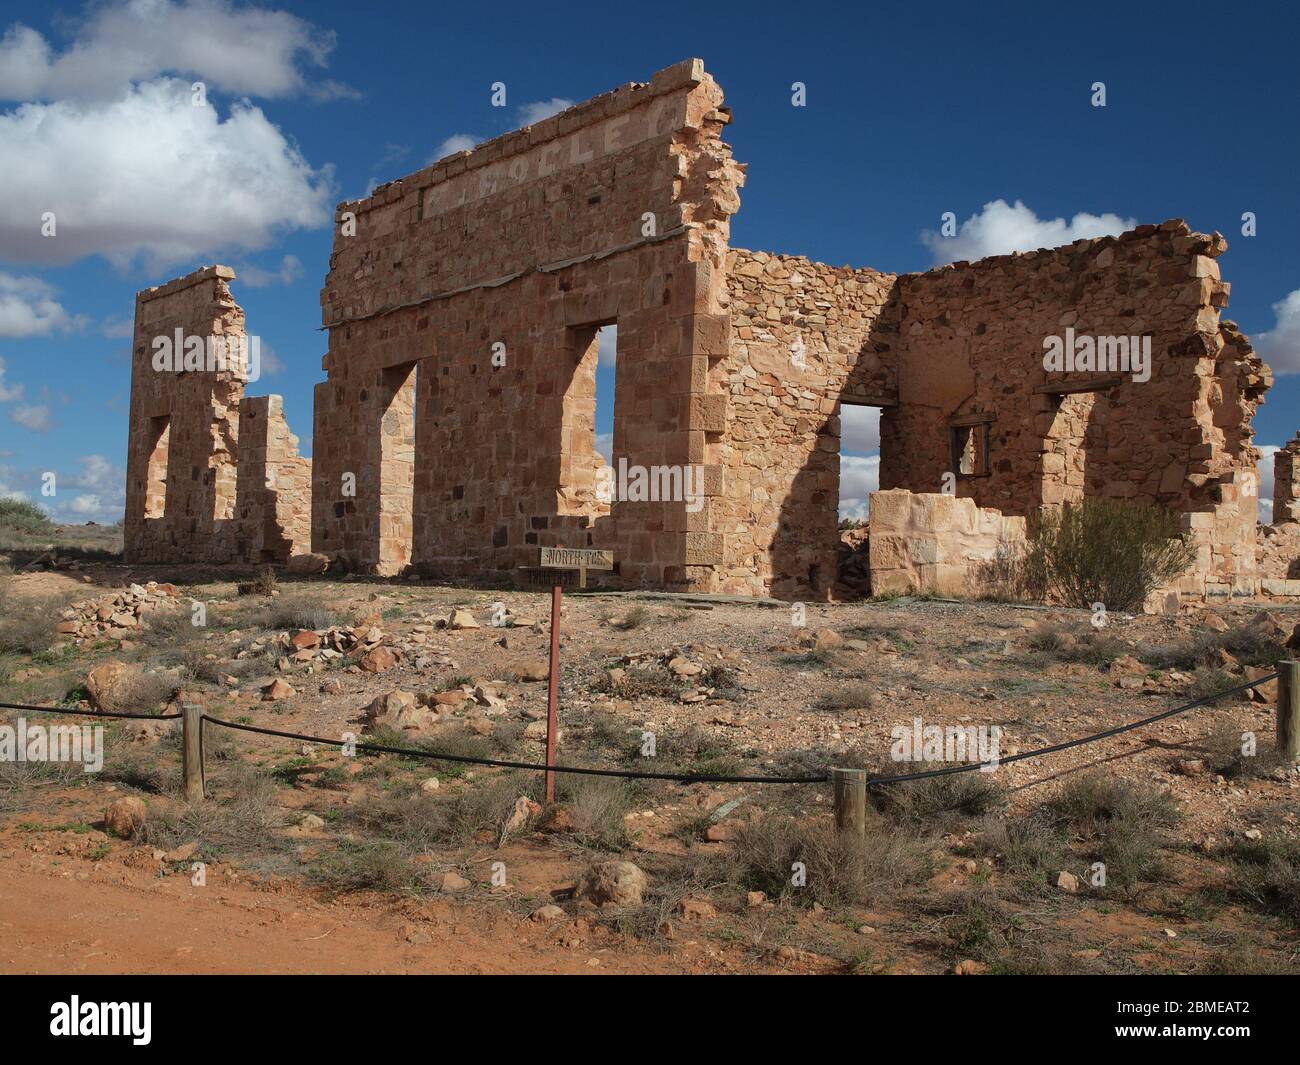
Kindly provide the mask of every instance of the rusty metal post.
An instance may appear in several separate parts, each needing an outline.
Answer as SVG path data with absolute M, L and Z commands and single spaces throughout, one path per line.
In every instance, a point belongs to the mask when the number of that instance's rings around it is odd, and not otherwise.
M 552 589 L 551 621 L 546 741 L 545 750 L 545 762 L 548 767 L 554 765 L 557 733 L 557 713 L 562 591 L 562 586 L 557 582 Z M 545 801 L 553 804 L 555 797 L 554 773 L 548 768 L 545 774 Z

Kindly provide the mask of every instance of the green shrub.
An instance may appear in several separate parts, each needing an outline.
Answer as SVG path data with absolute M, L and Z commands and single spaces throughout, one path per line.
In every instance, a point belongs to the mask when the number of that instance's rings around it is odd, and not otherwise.
M 1151 592 L 1175 579 L 1191 565 L 1196 553 L 1180 531 L 1178 515 L 1162 508 L 1125 500 L 1088 499 L 1078 503 L 1041 511 L 1029 520 L 1028 547 L 1024 563 L 1027 583 L 1035 583 L 1070 606 L 1085 607 L 1101 602 L 1111 611 L 1138 610 Z
M 9 498 L 0 498 L 0 528 L 31 535 L 52 535 L 56 529 L 54 522 L 36 505 L 28 501 Z

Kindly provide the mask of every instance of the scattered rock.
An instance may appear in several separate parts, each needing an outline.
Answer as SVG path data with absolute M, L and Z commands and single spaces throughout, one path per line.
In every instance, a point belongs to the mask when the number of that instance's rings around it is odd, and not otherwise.
M 469 881 L 453 871 L 449 871 L 443 875 L 440 884 L 440 889 L 443 893 L 452 894 L 460 893 L 471 886 Z
M 277 678 L 263 689 L 262 701 L 275 701 L 292 697 L 295 693 L 295 689 L 286 681 L 281 678 Z
M 815 648 L 822 651 L 835 649 L 841 647 L 844 642 L 843 638 L 833 630 L 827 628 L 823 628 L 816 633 L 815 638 Z
M 431 777 L 422 781 L 420 787 L 423 792 L 430 793 L 438 791 L 441 786 L 439 778 Z
M 128 672 L 128 668 L 120 662 L 109 660 L 91 669 L 87 675 L 85 684 L 92 706 L 98 709 L 109 709 L 113 690 L 117 687 Z
M 447 628 L 459 630 L 464 629 L 477 629 L 481 627 L 470 611 L 465 609 L 454 609 L 448 618 L 446 624 Z
M 324 574 L 329 567 L 331 560 L 329 556 L 321 553 L 306 553 L 289 556 L 286 568 L 289 574 L 299 575 Z
M 990 968 L 987 964 L 970 959 L 965 959 L 954 966 L 953 973 L 956 975 L 983 975 L 989 972 Z
M 366 672 L 377 673 L 388 670 L 396 664 L 396 656 L 388 647 L 381 645 L 375 647 L 364 655 L 358 663 L 361 669 Z
M 534 682 L 549 680 L 549 665 L 546 660 L 539 658 L 530 658 L 519 665 L 515 670 L 520 680 Z
M 133 839 L 143 828 L 147 819 L 147 810 L 144 801 L 134 795 L 116 799 L 108 808 L 104 818 L 105 830 L 111 835 L 124 839 Z
M 576 888 L 575 897 L 596 906 L 632 906 L 640 903 L 647 884 L 646 874 L 632 862 L 611 860 L 594 864 L 585 871 Z
M 546 904 L 533 911 L 530 916 L 532 921 L 541 922 L 548 922 L 561 919 L 565 917 L 565 911 L 560 907 L 554 904 Z
M 512 810 L 503 827 L 503 834 L 508 835 L 524 829 L 535 818 L 541 813 L 541 806 L 526 796 L 520 796 L 516 801 Z
M 1060 889 L 1068 893 L 1077 893 L 1079 886 L 1079 882 L 1077 876 L 1067 871 L 1060 871 L 1055 885 Z
M 1179 773 L 1186 776 L 1194 776 L 1199 775 L 1205 772 L 1205 762 L 1200 759 L 1180 759 L 1176 764 L 1176 768 Z
M 679 905 L 680 912 L 684 920 L 710 919 L 717 917 L 717 910 L 711 903 L 706 900 L 688 898 L 681 901 Z

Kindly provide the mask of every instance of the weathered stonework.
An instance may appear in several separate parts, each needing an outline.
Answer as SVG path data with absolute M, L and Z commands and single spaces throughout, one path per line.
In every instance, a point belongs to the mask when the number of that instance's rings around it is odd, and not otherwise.
M 329 342 L 315 399 L 309 546 L 366 571 L 476 577 L 520 573 L 545 545 L 612 549 L 620 585 L 826 599 L 837 583 L 840 416 L 844 404 L 881 406 L 881 489 L 943 495 L 1004 521 L 1094 495 L 1139 500 L 1176 510 L 1199 547 L 1196 565 L 1174 591 L 1195 597 L 1259 592 L 1262 571 L 1254 517 L 1252 416 L 1272 377 L 1232 322 L 1219 319 L 1229 293 L 1216 264 L 1227 242 L 1173 220 L 1113 236 L 901 276 L 728 247 L 744 174 L 721 135 L 731 116 L 700 60 L 689 60 L 380 187 L 364 200 L 341 204 L 321 306 Z M 244 412 L 237 381 L 158 382 L 139 372 L 147 338 L 169 324 L 242 331 L 225 273 L 202 271 L 139 297 L 127 541 L 133 557 L 267 557 L 305 549 L 306 469 L 276 408 Z M 703 500 L 604 498 L 593 423 L 598 329 L 618 325 L 613 451 L 615 464 L 696 473 Z M 1150 344 L 1150 379 L 1108 369 L 1047 370 L 1044 340 L 1067 334 Z M 168 466 L 166 519 L 154 517 L 162 494 L 155 444 L 164 417 L 184 432 L 184 463 Z M 262 417 L 275 428 L 242 454 L 235 441 Z M 951 545 L 957 554 L 983 551 L 981 539 Z M 907 566 L 908 579 L 946 583 Z
M 990 570 L 1000 561 L 1018 557 L 1025 546 L 1026 519 L 1015 516 L 1005 516 L 993 508 L 978 508 L 973 500 L 939 493 L 913 493 L 901 488 L 871 494 L 869 552 L 873 594 L 883 594 L 922 591 L 948 596 L 977 595 L 991 578 Z
M 136 295 L 124 541 L 127 561 L 180 562 L 282 561 L 308 549 L 306 515 L 310 462 L 297 456 L 297 439 L 287 432 L 279 396 L 245 398 L 241 368 L 175 370 L 155 368 L 155 338 L 193 337 L 235 340 L 244 336 L 244 315 L 227 286 L 235 272 L 224 266 L 210 266 Z M 241 428 L 250 437 L 240 451 Z

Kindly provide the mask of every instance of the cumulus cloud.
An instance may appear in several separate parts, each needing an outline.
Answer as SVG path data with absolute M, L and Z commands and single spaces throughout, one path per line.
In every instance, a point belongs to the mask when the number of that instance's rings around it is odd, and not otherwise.
M 840 486 L 839 519 L 850 519 L 867 520 L 869 509 L 869 494 L 879 488 L 880 455 L 862 456 L 840 454 Z
M 1269 525 L 1273 519 L 1274 464 L 1274 456 L 1281 448 L 1275 445 L 1259 445 L 1258 449 L 1262 454 L 1257 466 L 1258 484 L 1258 521 Z
M 598 351 L 598 365 L 611 367 L 616 364 L 617 344 L 617 325 L 609 325 L 601 328 L 597 331 Z
M 936 265 L 961 260 L 974 260 L 989 256 L 1062 246 L 1077 240 L 1119 234 L 1133 228 L 1137 220 L 1110 213 L 1096 215 L 1080 212 L 1067 222 L 1064 218 L 1039 219 L 1033 210 L 1017 199 L 1013 206 L 1001 199 L 984 204 L 982 210 L 961 223 L 955 236 L 946 237 L 930 229 L 921 234 L 921 240 L 932 252 Z
M 246 101 L 234 104 L 224 122 L 213 104 L 192 105 L 188 85 L 166 79 L 133 87 L 111 100 L 24 105 L 0 117 L 0 156 L 6 160 L 6 194 L 0 201 L 0 243 L 9 259 L 47 263 L 66 262 L 97 253 L 122 266 L 142 254 L 153 269 L 209 254 L 215 249 L 255 250 L 265 246 L 283 229 L 326 226 L 330 219 L 331 171 L 314 169 L 259 109 Z M 45 212 L 55 213 L 55 236 L 42 236 L 40 221 Z
M 50 407 L 46 404 L 21 404 L 13 408 L 10 419 L 15 423 L 33 432 L 44 434 L 49 432 L 54 427 Z
M 57 290 L 49 284 L 34 276 L 17 276 L 0 271 L 0 337 L 23 338 L 48 335 L 55 331 L 65 332 L 83 326 L 86 321 L 82 318 L 69 315 L 54 297 Z
M 1276 324 L 1273 329 L 1256 335 L 1251 339 L 1255 349 L 1278 375 L 1300 373 L 1300 288 L 1288 294 L 1283 300 L 1272 305 L 1276 318 Z
M 22 399 L 25 392 L 25 386 L 20 383 L 11 385 L 6 382 L 7 364 L 3 357 L 0 357 L 0 403 L 13 401 Z
M 291 254 L 286 254 L 277 270 L 268 270 L 252 265 L 245 265 L 236 269 L 237 276 L 242 284 L 252 287 L 265 287 L 276 284 L 288 286 L 301 278 L 304 274 L 304 266 L 299 258 Z
M 58 55 L 40 32 L 15 22 L 0 40 L 0 99 L 21 100 L 90 99 L 112 97 L 128 85 L 170 74 L 204 82 L 208 88 L 239 95 L 279 98 L 304 93 L 320 98 L 358 95 L 353 89 L 332 81 L 312 82 L 300 68 L 324 68 L 335 43 L 335 36 L 288 12 L 251 7 L 236 8 L 227 0 L 120 0 L 93 7 L 68 47 Z
M 443 140 L 428 160 L 428 164 L 435 163 L 448 156 L 463 151 L 471 151 L 485 139 L 476 134 L 462 133 L 455 133 Z
M 881 409 L 876 407 L 842 404 L 840 413 L 841 423 L 841 451 L 849 453 L 875 452 L 880 448 L 880 419 Z
M 536 124 L 574 105 L 574 100 L 556 97 L 549 100 L 532 102 L 521 105 L 518 110 L 518 116 L 521 127 Z

